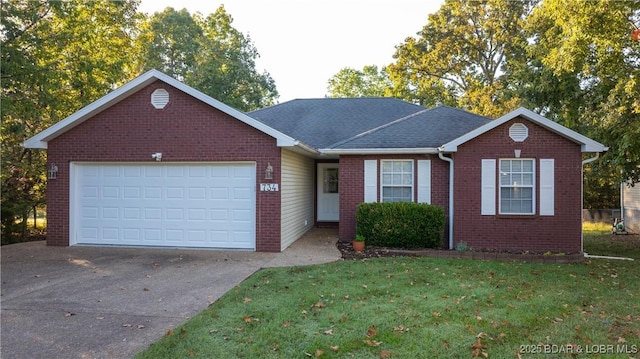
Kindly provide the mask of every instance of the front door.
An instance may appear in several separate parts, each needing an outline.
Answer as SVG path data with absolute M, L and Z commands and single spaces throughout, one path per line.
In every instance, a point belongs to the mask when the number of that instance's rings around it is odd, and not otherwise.
M 318 163 L 317 168 L 317 221 L 331 221 L 335 222 L 339 221 L 339 163 Z

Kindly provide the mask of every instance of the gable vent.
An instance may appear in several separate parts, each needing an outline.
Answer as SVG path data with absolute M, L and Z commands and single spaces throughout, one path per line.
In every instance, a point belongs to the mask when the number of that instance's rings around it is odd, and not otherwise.
M 528 136 L 528 127 L 521 123 L 514 123 L 509 129 L 509 136 L 516 142 L 523 142 Z
M 157 109 L 162 109 L 168 104 L 169 100 L 169 93 L 165 89 L 159 88 L 161 89 L 157 89 L 152 93 L 151 98 L 151 102 L 153 106 Z

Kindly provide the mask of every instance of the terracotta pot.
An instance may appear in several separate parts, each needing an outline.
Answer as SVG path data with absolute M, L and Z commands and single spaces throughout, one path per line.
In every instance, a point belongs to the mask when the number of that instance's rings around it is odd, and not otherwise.
M 355 239 L 352 243 L 353 248 L 356 252 L 360 252 L 364 251 L 365 246 L 365 242 L 363 241 L 355 241 Z

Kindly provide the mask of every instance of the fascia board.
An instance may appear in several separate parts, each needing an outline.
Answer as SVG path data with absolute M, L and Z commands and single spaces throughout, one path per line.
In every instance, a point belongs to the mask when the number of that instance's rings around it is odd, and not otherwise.
M 581 145 L 581 152 L 604 152 L 608 150 L 606 146 L 542 116 L 528 109 L 521 107 L 466 134 L 442 146 L 440 149 L 444 152 L 448 153 L 457 151 L 458 146 L 507 122 L 517 117 L 523 117 Z
M 100 112 L 112 106 L 125 99 L 132 94 L 156 80 L 160 80 L 229 115 L 275 138 L 278 146 L 282 147 L 291 146 L 295 146 L 296 142 L 293 138 L 282 133 L 219 101 L 155 69 L 143 74 L 85 107 L 23 142 L 24 148 L 33 148 L 46 149 L 48 141 L 71 129 Z
M 438 154 L 438 148 L 383 148 L 341 149 L 337 149 L 329 148 L 327 149 L 319 149 L 320 153 L 330 155 L 335 155 L 333 154 L 342 155 L 382 155 L 389 154 L 393 155 L 408 154 Z

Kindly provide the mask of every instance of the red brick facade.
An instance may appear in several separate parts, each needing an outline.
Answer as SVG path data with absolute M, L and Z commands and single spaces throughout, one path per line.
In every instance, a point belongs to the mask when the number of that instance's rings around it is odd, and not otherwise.
M 416 169 L 418 160 L 431 160 L 431 175 L 432 179 L 431 188 L 431 203 L 442 207 L 448 214 L 449 200 L 448 196 L 449 176 L 449 167 L 448 163 L 439 159 L 437 155 L 387 155 L 383 156 L 341 156 L 340 161 L 340 214 L 339 237 L 342 240 L 351 240 L 355 238 L 356 230 L 356 206 L 364 201 L 364 160 L 378 160 L 378 202 L 380 199 L 380 160 L 390 159 L 397 160 L 410 159 L 414 160 L 414 183 L 417 183 L 417 173 Z M 445 245 L 444 238 L 448 237 L 448 229 L 446 229 L 442 244 Z M 414 186 L 414 198 L 417 198 L 417 186 Z
M 104 162 L 150 162 L 152 153 L 163 152 L 163 162 L 180 162 L 249 161 L 257 163 L 257 186 L 264 181 L 260 175 L 270 162 L 274 170 L 272 183 L 280 183 L 281 153 L 274 138 L 160 81 L 152 84 L 49 142 L 48 147 L 48 161 L 57 165 L 59 169 L 57 179 L 49 181 L 47 194 L 48 216 L 47 245 L 69 246 L 69 185 L 70 161 Z M 258 192 L 256 194 L 256 251 L 277 252 L 281 250 L 280 192 Z M 170 102 L 163 110 L 155 109 L 150 102 L 151 94 L 156 88 L 165 88 L 169 93 Z
M 582 187 L 581 149 L 579 145 L 527 120 L 516 118 L 460 146 L 454 156 L 454 246 L 462 242 L 475 249 L 509 250 L 542 252 L 546 251 L 572 253 L 581 252 L 581 205 Z M 521 158 L 534 158 L 538 169 L 540 159 L 554 159 L 555 214 L 551 216 L 539 216 L 540 194 L 539 187 L 540 179 L 536 170 L 536 215 L 501 215 L 481 216 L 481 159 L 515 158 L 514 149 L 521 150 Z M 364 161 L 374 159 L 431 159 L 432 203 L 443 207 L 447 216 L 447 224 L 443 241 L 443 248 L 448 248 L 449 180 L 449 164 L 435 156 L 393 156 L 341 156 L 340 163 L 341 196 L 340 201 L 340 226 L 339 235 L 341 240 L 352 240 L 356 235 L 355 207 L 364 200 Z M 509 136 L 509 127 L 516 122 L 524 123 L 529 129 L 529 137 L 523 142 L 516 143 Z M 380 188 L 380 165 L 378 161 L 378 191 Z M 496 209 L 498 199 L 496 190 Z
M 475 249 L 487 248 L 502 250 L 524 250 L 540 252 L 581 252 L 581 215 L 582 185 L 581 146 L 525 119 L 516 118 L 460 146 L 454 156 L 454 186 L 455 190 L 454 203 L 454 245 L 463 242 Z M 536 180 L 535 215 L 501 215 L 481 216 L 481 159 L 506 159 L 515 157 L 514 152 L 517 148 L 521 150 L 521 158 L 535 158 Z M 539 173 L 540 159 L 555 159 L 554 182 L 555 212 L 553 216 L 539 216 L 540 192 L 539 188 L 540 178 Z M 509 127 L 516 122 L 524 123 L 529 128 L 529 137 L 523 142 L 514 142 L 509 136 Z M 496 214 L 498 210 L 498 188 L 496 192 Z

